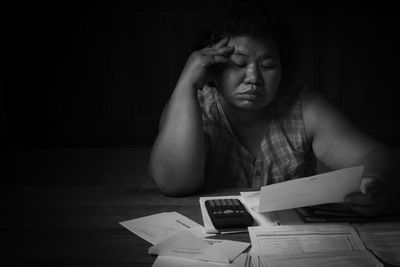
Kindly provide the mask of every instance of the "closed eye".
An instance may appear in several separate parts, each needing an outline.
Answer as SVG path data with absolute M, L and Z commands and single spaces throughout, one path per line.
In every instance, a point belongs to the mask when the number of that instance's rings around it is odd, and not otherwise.
M 264 69 L 271 69 L 275 68 L 275 65 L 262 65 L 261 67 Z
M 246 66 L 246 64 L 244 63 L 234 63 L 236 66 L 242 68 Z
M 237 67 L 242 68 L 246 66 L 247 64 L 246 57 L 242 55 L 233 54 L 231 58 L 232 63 Z
M 233 64 L 237 67 L 241 68 L 245 67 L 247 63 L 245 61 L 241 60 L 231 60 Z

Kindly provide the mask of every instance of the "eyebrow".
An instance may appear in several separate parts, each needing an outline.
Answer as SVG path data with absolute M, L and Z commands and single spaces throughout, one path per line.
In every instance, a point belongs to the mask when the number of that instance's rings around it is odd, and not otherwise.
M 235 52 L 231 55 L 234 55 L 248 57 L 248 54 L 242 51 L 233 51 Z M 274 56 L 266 54 L 267 55 L 263 55 L 262 58 L 263 60 L 274 59 Z
M 236 55 L 248 57 L 248 54 L 244 53 L 246 52 L 240 51 L 234 51 L 233 55 Z

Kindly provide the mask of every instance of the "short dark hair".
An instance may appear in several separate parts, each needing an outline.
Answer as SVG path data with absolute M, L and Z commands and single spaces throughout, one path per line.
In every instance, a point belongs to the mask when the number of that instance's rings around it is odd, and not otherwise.
M 282 75 L 281 86 L 277 93 L 276 102 L 284 103 L 285 106 L 298 96 L 302 88 L 295 82 L 296 61 L 297 63 L 295 50 L 296 42 L 291 33 L 289 25 L 283 19 L 272 13 L 273 10 L 267 8 L 263 2 L 256 1 L 228 0 L 219 2 L 219 6 L 213 14 L 213 21 L 210 28 L 203 32 L 198 40 L 197 47 L 198 49 L 213 45 L 225 37 L 248 36 L 260 40 L 273 40 L 277 45 L 279 50 L 282 67 Z

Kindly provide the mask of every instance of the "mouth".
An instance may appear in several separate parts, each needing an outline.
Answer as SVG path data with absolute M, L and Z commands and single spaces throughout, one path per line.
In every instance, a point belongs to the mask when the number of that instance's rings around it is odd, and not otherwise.
M 252 99 L 256 99 L 260 98 L 264 96 L 265 95 L 259 92 L 260 91 L 248 90 L 250 91 L 246 91 L 239 94 L 239 97 L 252 100 Z

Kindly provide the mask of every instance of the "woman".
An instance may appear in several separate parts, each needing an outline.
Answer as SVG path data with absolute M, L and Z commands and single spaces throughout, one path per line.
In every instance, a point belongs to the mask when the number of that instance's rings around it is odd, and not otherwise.
M 279 20 L 262 11 L 260 7 L 240 6 L 228 10 L 212 34 L 212 43 L 207 47 L 192 53 L 188 59 L 170 99 L 161 117 L 160 130 L 152 150 L 150 162 L 150 175 L 163 194 L 176 196 L 192 193 L 204 187 L 222 186 L 227 187 L 248 187 L 259 188 L 264 185 L 310 175 L 315 168 L 315 158 L 333 170 L 363 164 L 364 168 L 359 192 L 349 195 L 346 199 L 347 206 L 365 215 L 375 215 L 381 212 L 388 198 L 396 193 L 397 187 L 394 174 L 394 157 L 386 146 L 360 131 L 320 94 L 307 89 L 294 81 L 289 37 Z

